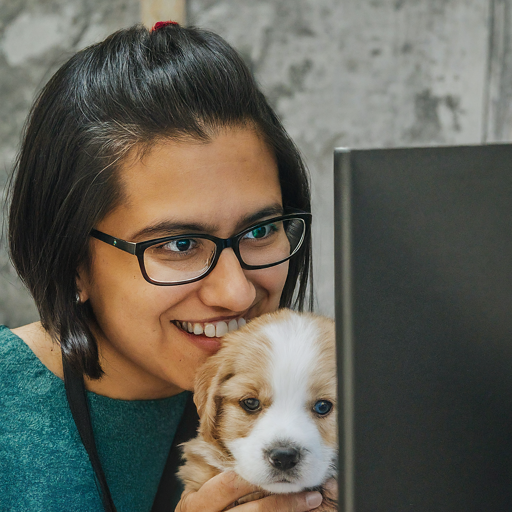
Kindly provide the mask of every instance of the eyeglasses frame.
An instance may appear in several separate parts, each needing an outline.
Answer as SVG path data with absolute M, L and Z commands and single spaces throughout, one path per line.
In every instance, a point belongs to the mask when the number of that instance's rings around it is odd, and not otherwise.
M 242 268 L 246 270 L 256 270 L 268 268 L 278 265 L 290 259 L 299 251 L 303 244 L 307 231 L 311 224 L 312 214 L 305 212 L 297 212 L 274 217 L 255 224 L 228 238 L 220 238 L 212 235 L 200 233 L 187 233 L 153 239 L 141 242 L 129 242 L 119 238 L 114 237 L 93 228 L 90 233 L 90 236 L 130 254 L 137 256 L 141 272 L 145 280 L 153 285 L 162 286 L 174 286 L 196 282 L 204 278 L 212 272 L 216 265 L 224 248 L 232 248 Z M 212 262 L 206 271 L 199 276 L 188 280 L 168 283 L 156 281 L 150 278 L 146 271 L 144 263 L 144 251 L 151 246 L 187 237 L 207 239 L 215 243 L 216 247 L 215 254 Z M 305 222 L 305 227 L 302 237 L 295 250 L 286 258 L 275 263 L 263 265 L 249 265 L 244 262 L 239 251 L 239 242 L 242 237 L 253 230 L 273 222 L 290 220 L 296 218 L 300 219 Z

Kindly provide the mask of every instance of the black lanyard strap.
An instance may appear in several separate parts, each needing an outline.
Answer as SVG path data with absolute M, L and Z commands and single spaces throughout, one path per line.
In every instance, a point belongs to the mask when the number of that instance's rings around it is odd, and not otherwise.
M 68 403 L 83 444 L 87 452 L 96 476 L 95 481 L 104 506 L 105 512 L 116 512 L 116 510 L 96 448 L 83 376 L 77 375 L 63 357 L 64 381 Z M 181 487 L 177 478 L 176 473 L 181 462 L 181 449 L 179 445 L 195 436 L 199 423 L 199 418 L 193 400 L 192 393 L 188 398 L 182 418 L 178 426 L 164 469 L 153 504 L 151 512 L 171 512 L 172 500 Z
M 74 420 L 84 446 L 87 452 L 96 476 L 96 483 L 106 512 L 116 512 L 116 510 L 97 451 L 96 444 L 94 438 L 90 414 L 87 399 L 85 386 L 83 376 L 76 374 L 63 357 L 63 363 L 64 381 L 68 403 Z

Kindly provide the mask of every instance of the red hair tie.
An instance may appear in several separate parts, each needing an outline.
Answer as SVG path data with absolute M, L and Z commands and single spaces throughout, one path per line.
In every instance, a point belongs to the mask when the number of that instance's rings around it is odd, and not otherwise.
M 166 26 L 171 25 L 175 25 L 179 26 L 179 23 L 178 23 L 174 21 L 158 21 L 160 22 L 156 22 L 152 28 L 151 31 L 155 31 L 160 29 Z

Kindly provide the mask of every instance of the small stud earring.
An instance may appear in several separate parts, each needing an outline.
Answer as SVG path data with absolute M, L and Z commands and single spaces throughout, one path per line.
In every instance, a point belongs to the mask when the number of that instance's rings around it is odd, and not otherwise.
M 75 303 L 77 304 L 81 304 L 80 296 L 79 293 L 76 293 L 75 299 Z

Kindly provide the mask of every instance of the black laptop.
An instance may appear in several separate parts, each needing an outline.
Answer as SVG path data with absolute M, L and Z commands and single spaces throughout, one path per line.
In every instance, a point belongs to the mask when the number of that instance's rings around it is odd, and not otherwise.
M 340 402 L 340 512 L 512 512 L 512 145 L 499 145 L 363 150 L 335 150 L 336 308 Z

